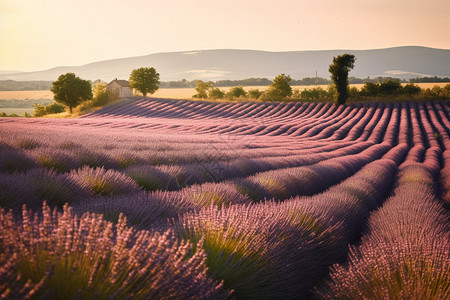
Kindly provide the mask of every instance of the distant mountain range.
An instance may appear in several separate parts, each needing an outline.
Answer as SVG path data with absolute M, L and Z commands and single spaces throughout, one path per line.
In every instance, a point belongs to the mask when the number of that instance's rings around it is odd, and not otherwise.
M 283 73 L 290 75 L 293 79 L 298 79 L 317 76 L 327 78 L 329 77 L 328 67 L 331 63 L 333 57 L 344 53 L 350 53 L 356 56 L 355 68 L 350 72 L 350 76 L 361 78 L 384 76 L 390 76 L 404 79 L 427 76 L 450 77 L 450 50 L 411 46 L 369 50 L 331 50 L 309 51 L 273 52 L 249 50 L 205 50 L 182 52 L 160 53 L 143 56 L 117 59 L 91 63 L 86 65 L 69 67 L 63 66 L 36 72 L 6 72 L 0 71 L 0 80 L 56 80 L 59 75 L 69 72 L 73 72 L 82 78 L 92 80 L 101 79 L 108 82 L 115 78 L 128 79 L 131 71 L 136 68 L 143 67 L 155 67 L 162 81 L 179 80 L 183 79 L 192 80 L 197 79 L 206 80 L 241 79 L 255 77 L 267 78 L 271 79 L 277 75 Z

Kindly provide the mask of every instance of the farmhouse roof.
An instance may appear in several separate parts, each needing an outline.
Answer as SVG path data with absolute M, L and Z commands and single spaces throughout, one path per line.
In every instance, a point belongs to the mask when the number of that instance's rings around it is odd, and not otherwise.
M 128 81 L 126 80 L 118 80 L 117 78 L 113 80 L 107 85 L 110 85 L 114 83 L 115 83 L 122 87 L 131 87 Z

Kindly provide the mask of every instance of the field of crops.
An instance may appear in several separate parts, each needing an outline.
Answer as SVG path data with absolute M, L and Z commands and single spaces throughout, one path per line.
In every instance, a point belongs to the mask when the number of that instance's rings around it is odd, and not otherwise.
M 20 299 L 31 295 L 36 298 L 82 299 L 228 299 L 450 299 L 450 108 L 447 102 L 413 103 L 371 103 L 337 106 L 327 103 L 215 103 L 198 101 L 155 99 L 138 99 L 108 107 L 77 119 L 0 118 L 0 240 L 0 294 L 2 298 Z

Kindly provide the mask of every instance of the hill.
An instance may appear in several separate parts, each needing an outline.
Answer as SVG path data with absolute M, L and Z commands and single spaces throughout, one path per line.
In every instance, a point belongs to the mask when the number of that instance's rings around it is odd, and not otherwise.
M 92 80 L 101 79 L 107 81 L 117 78 L 128 78 L 132 69 L 145 66 L 154 66 L 160 74 L 162 81 L 179 80 L 184 79 L 191 80 L 198 79 L 207 80 L 240 79 L 254 77 L 272 78 L 281 73 L 289 74 L 293 78 L 314 77 L 317 73 L 319 77 L 329 77 L 328 67 L 332 60 L 332 57 L 344 53 L 353 53 L 357 58 L 354 70 L 349 75 L 361 78 L 369 77 L 388 76 L 403 78 L 413 78 L 423 76 L 436 76 L 443 77 L 450 76 L 450 50 L 411 46 L 369 50 L 331 50 L 309 51 L 273 52 L 249 50 L 207 50 L 183 52 L 160 53 L 143 56 L 117 59 L 91 63 L 83 66 L 63 66 L 36 72 L 15 72 L 7 74 L 0 71 L 0 80 L 55 80 L 62 73 L 73 72 L 84 78 Z

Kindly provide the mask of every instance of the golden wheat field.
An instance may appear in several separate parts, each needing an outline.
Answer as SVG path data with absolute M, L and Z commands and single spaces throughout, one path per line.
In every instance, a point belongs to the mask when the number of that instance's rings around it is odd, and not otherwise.
M 47 90 L 45 91 L 39 90 L 37 91 L 0 91 L 0 99 L 3 100 L 8 100 L 15 99 L 19 100 L 34 99 L 53 99 L 53 94 L 51 91 Z

